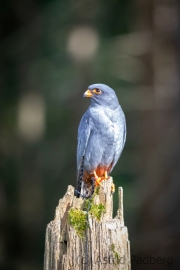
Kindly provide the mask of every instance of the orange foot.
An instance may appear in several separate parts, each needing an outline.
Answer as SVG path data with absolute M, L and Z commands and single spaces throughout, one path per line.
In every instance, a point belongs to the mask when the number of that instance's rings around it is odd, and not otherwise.
M 94 173 L 95 185 L 96 186 L 103 186 L 101 185 L 102 179 L 102 178 L 97 176 L 96 171 L 92 172 Z
M 105 180 L 107 180 L 109 178 L 106 170 L 105 173 L 103 177 L 101 177 L 102 181 Z
M 95 186 L 102 186 L 101 183 L 103 180 L 107 180 L 108 178 L 107 171 L 105 171 L 105 173 L 103 177 L 98 177 L 96 173 L 96 171 L 92 172 L 94 173 L 95 182 Z
M 96 173 L 96 171 L 92 172 L 94 173 L 95 183 L 95 187 L 100 186 L 102 186 L 101 182 L 104 180 L 107 180 L 108 179 L 108 175 L 106 170 L 105 173 L 103 177 L 98 177 Z M 112 184 L 111 187 L 111 193 L 114 193 L 115 191 L 115 184 Z

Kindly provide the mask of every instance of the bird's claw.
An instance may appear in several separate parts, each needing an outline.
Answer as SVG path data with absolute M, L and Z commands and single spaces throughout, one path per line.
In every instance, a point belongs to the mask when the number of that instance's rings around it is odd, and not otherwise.
M 103 180 L 107 180 L 109 177 L 107 173 L 107 172 L 106 170 L 104 176 L 100 177 L 97 176 L 96 171 L 92 172 L 94 173 L 95 185 L 96 186 L 102 186 L 101 183 Z
M 101 185 L 102 179 L 102 178 L 97 176 L 96 172 L 94 170 L 93 174 L 94 172 L 95 186 L 103 186 Z
M 101 181 L 102 183 L 102 179 L 103 178 L 99 177 L 95 179 L 95 186 L 101 186 L 102 187 Z
M 112 183 L 111 188 L 111 193 L 113 194 L 115 191 L 115 184 Z

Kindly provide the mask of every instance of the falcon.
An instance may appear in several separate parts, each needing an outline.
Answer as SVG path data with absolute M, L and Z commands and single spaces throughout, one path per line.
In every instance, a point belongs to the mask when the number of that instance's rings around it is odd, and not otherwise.
M 90 106 L 82 117 L 79 125 L 78 132 L 77 161 L 77 179 L 76 196 L 87 198 L 91 196 L 94 190 L 94 187 L 101 185 L 101 181 L 106 180 L 116 164 L 123 150 L 126 138 L 126 123 L 125 116 L 113 89 L 104 84 L 94 84 L 89 86 L 87 91 L 84 93 L 84 97 L 90 99 Z

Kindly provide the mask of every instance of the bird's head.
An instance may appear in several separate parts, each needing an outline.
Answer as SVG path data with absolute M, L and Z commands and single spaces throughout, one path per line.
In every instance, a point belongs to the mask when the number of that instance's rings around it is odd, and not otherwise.
M 84 97 L 92 99 L 91 100 L 91 105 L 96 105 L 96 104 L 111 108 L 113 109 L 120 105 L 119 104 L 117 97 L 113 89 L 108 86 L 104 84 L 94 84 L 89 86 L 87 91 L 84 93 Z

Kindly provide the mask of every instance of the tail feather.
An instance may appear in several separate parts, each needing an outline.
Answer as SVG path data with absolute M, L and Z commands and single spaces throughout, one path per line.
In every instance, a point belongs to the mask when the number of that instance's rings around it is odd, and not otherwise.
M 81 192 L 81 188 L 83 179 L 84 169 L 84 156 L 82 156 L 81 161 L 81 163 L 79 171 L 77 178 L 77 185 L 76 189 L 79 193 L 76 194 L 76 195 L 78 199 L 80 195 L 78 194 Z

